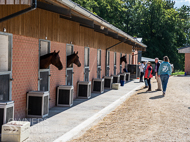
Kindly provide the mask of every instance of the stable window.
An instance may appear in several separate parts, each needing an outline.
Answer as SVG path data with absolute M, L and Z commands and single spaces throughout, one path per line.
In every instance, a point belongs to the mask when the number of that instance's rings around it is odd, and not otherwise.
M 70 64 L 72 65 L 68 65 L 70 66 L 66 68 L 66 84 L 69 85 L 73 85 L 73 64 Z M 69 44 L 67 44 L 66 49 L 66 59 L 67 61 L 67 56 L 71 55 L 72 53 L 73 55 L 74 49 L 73 45 Z
M 120 73 L 122 73 L 122 63 L 120 63 Z M 122 56 L 122 53 L 120 53 L 120 60 Z
M 101 78 L 101 49 L 98 49 L 97 52 L 97 78 Z
M 106 76 L 109 76 L 109 72 L 110 68 L 109 69 L 110 61 L 110 51 L 107 51 L 107 54 L 106 65 L 107 63 L 106 68 Z
M 39 75 L 38 73 L 39 78 L 38 81 L 39 79 L 38 84 L 38 90 L 41 91 L 49 91 L 50 89 L 50 70 L 49 66 L 47 69 L 40 69 L 40 63 L 39 64 Z M 43 56 L 50 53 L 50 41 L 46 40 L 44 40 L 40 39 L 39 42 L 39 56 Z M 38 61 L 40 62 L 40 60 Z
M 127 62 L 125 65 L 125 69 L 127 69 Z M 125 57 L 127 61 L 127 54 L 125 54 Z
M 0 101 L 5 101 L 12 100 L 12 67 L 12 34 L 2 33 L 0 31 Z
M 117 52 L 114 52 L 114 75 L 116 75 L 116 71 L 117 67 L 116 68 L 116 63 L 117 59 L 116 61 L 117 57 L 116 54 L 117 56 Z
M 85 59 L 84 60 L 85 62 L 84 75 L 85 73 L 84 77 L 84 81 L 89 81 L 89 47 L 85 47 L 85 53 L 84 51 L 85 56 L 84 54 Z
M 129 64 L 131 64 L 131 55 L 129 53 Z

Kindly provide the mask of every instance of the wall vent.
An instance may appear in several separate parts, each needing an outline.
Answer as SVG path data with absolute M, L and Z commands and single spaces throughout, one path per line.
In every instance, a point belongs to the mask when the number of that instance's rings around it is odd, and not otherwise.
M 64 85 L 62 86 L 57 87 L 57 106 L 72 106 L 73 104 L 73 96 L 74 88 L 75 87 L 71 86 Z
M 49 111 L 49 92 L 47 91 L 31 91 L 27 93 L 27 117 L 42 118 L 46 117 L 47 115 L 48 117 Z
M 109 88 L 112 89 L 113 77 L 114 76 L 107 77 L 109 76 L 105 76 L 104 79 L 104 86 L 105 88 Z
M 79 82 L 78 83 L 77 94 L 78 98 L 88 98 L 88 100 L 91 96 L 91 82 L 89 81 L 81 81 Z
M 13 121 L 14 119 L 14 101 L 1 101 L 0 104 L 0 132 L 1 134 L 2 126 L 2 125 L 9 122 L 9 121 Z
M 93 79 L 93 91 L 103 93 L 104 91 L 104 79 Z

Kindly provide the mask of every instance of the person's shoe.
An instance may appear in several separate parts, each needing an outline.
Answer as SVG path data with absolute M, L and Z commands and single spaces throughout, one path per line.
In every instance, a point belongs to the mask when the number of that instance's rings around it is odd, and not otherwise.
M 163 97 L 165 97 L 165 93 L 163 91 Z
M 152 89 L 148 89 L 147 92 L 150 92 L 151 90 Z
M 163 91 L 161 89 L 157 89 L 154 91 Z
M 146 88 L 148 88 L 148 86 L 143 87 Z

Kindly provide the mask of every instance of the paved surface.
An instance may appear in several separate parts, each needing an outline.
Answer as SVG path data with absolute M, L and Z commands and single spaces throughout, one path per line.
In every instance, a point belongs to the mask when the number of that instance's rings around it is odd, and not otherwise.
M 50 113 L 49 117 L 44 120 L 40 119 L 33 119 L 29 120 L 33 123 L 36 123 L 36 121 L 41 121 L 31 127 L 30 132 L 30 138 L 25 141 L 30 142 L 51 142 L 70 131 L 74 128 L 80 124 L 93 116 L 120 98 L 121 98 L 132 91 L 130 90 L 133 90 L 138 87 L 142 87 L 144 83 L 139 83 L 138 80 L 134 80 L 125 84 L 125 86 L 120 88 L 120 90 L 105 90 L 105 93 L 101 94 L 97 93 L 92 93 L 92 98 L 87 100 L 88 99 L 78 99 L 74 100 L 74 105 L 71 107 L 55 107 L 51 109 L 50 108 Z M 110 111 L 106 113 L 108 113 L 112 110 L 108 110 Z
M 170 77 L 169 82 L 165 97 L 163 97 L 161 91 L 158 92 L 154 91 L 157 87 L 157 84 L 155 80 L 152 81 L 152 92 L 147 93 L 146 90 L 148 89 L 141 89 L 138 91 L 126 101 L 116 109 L 113 111 L 95 126 L 90 129 L 82 136 L 70 142 L 129 142 L 127 141 L 134 142 L 189 142 L 190 140 L 190 75 L 185 77 Z

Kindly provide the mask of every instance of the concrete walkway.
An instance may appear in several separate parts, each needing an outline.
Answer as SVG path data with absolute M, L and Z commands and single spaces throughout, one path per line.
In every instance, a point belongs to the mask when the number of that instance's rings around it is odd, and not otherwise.
M 47 119 L 30 119 L 31 123 L 36 125 L 32 126 L 30 130 L 30 138 L 25 141 L 30 142 L 63 142 L 68 140 L 81 134 L 97 122 L 107 114 L 111 112 L 113 110 L 123 102 L 134 93 L 134 91 L 144 86 L 144 83 L 139 83 L 138 80 L 134 80 L 125 84 L 125 86 L 120 88 L 119 90 L 106 90 L 106 88 L 104 94 L 96 93 L 92 93 L 92 95 L 91 99 L 75 99 L 74 101 L 74 105 L 71 107 L 54 107 L 50 109 L 50 113 Z

